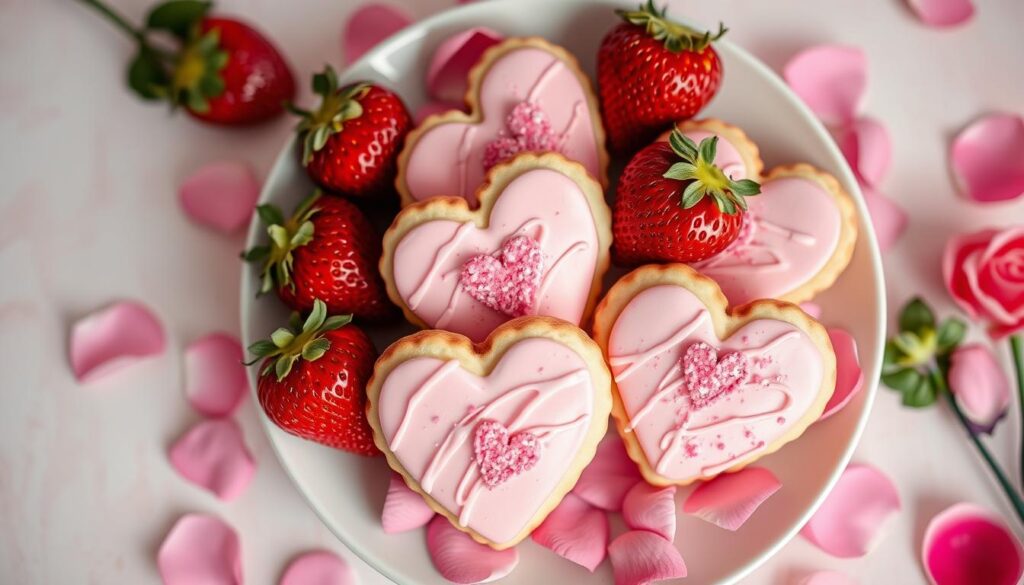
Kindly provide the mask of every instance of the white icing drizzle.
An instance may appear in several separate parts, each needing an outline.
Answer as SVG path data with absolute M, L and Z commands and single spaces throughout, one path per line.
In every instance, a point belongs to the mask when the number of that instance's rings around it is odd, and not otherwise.
M 449 240 L 437 250 L 433 261 L 426 274 L 418 287 L 410 296 L 408 302 L 410 309 L 415 311 L 425 296 L 431 281 L 435 276 L 441 265 L 454 251 L 457 246 L 470 230 L 474 227 L 471 222 L 467 222 L 459 227 Z
M 717 270 L 731 270 L 768 269 L 785 270 L 790 264 L 770 248 L 770 244 L 755 239 L 746 244 L 740 245 L 733 249 L 729 249 L 705 261 L 695 264 L 701 268 L 713 268 Z M 812 247 L 817 243 L 817 239 L 812 235 L 779 225 L 759 217 L 754 217 L 752 220 L 764 234 L 779 236 L 784 240 L 790 241 L 803 246 Z
M 540 92 L 543 88 L 554 76 L 557 71 L 563 67 L 562 61 L 556 57 L 542 71 L 527 94 L 526 101 L 533 102 L 536 100 L 536 94 Z
M 442 363 L 412 395 L 409 400 L 404 414 L 397 429 L 390 442 L 390 446 L 393 451 L 397 449 L 402 439 L 405 435 L 409 418 L 409 414 L 417 406 L 423 395 L 459 366 L 458 361 L 453 360 Z
M 536 304 L 539 304 L 542 298 L 544 298 L 546 292 L 557 271 L 562 265 L 564 260 L 572 254 L 589 249 L 589 244 L 581 240 L 574 243 L 567 248 L 550 267 L 544 275 L 536 294 Z
M 571 116 L 565 127 L 559 135 L 562 137 L 563 141 L 575 127 L 578 122 L 581 118 L 585 106 L 582 101 L 578 101 L 574 104 Z
M 692 333 L 708 316 L 707 311 L 702 311 L 674 334 L 667 339 L 647 349 L 628 355 L 610 357 L 609 364 L 614 368 L 625 366 L 624 369 L 615 374 L 615 382 L 621 382 L 638 370 L 651 359 L 675 346 Z
M 636 428 L 642 418 L 652 410 L 656 404 L 679 389 L 682 385 L 684 381 L 681 364 L 677 360 L 669 370 L 664 375 L 659 382 L 655 392 L 649 400 L 631 417 L 629 422 L 623 431 L 630 432 Z
M 462 135 L 458 148 L 457 160 L 456 164 L 459 169 L 459 193 L 463 196 L 467 196 L 469 164 L 469 158 L 470 154 L 472 137 L 477 131 L 478 125 L 467 125 Z

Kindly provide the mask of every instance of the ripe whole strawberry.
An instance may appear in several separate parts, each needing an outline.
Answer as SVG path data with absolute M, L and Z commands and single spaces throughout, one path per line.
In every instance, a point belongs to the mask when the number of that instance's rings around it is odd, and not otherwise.
M 718 33 L 700 32 L 666 18 L 665 10 L 658 11 L 651 0 L 634 11 L 616 11 L 626 21 L 613 29 L 603 40 L 598 53 L 597 66 L 599 95 L 611 150 L 620 155 L 632 154 L 674 123 L 694 117 L 714 96 L 720 85 L 723 71 L 721 62 L 711 43 L 724 35 L 726 29 L 720 25 Z
M 705 138 L 699 146 L 677 129 L 671 133 L 669 142 L 657 142 L 639 151 L 625 168 L 619 180 L 613 211 L 613 254 L 617 263 L 628 265 L 650 262 L 695 262 L 706 259 L 722 251 L 738 237 L 747 207 L 745 197 L 759 194 L 759 184 L 749 179 L 733 181 L 714 165 L 718 137 Z
M 350 323 L 351 316 L 328 316 L 326 305 L 318 300 L 304 322 L 300 322 L 298 314 L 294 314 L 290 327 L 277 329 L 268 340 L 258 341 L 248 348 L 257 361 L 263 359 L 258 383 L 258 400 L 267 417 L 282 429 L 294 435 L 331 447 L 367 456 L 379 455 L 365 413 L 365 386 L 372 373 L 376 352 L 371 340 L 361 329 Z
M 314 112 L 291 107 L 292 112 L 303 118 L 297 128 L 302 146 L 302 163 L 311 179 L 324 189 L 357 198 L 369 197 L 387 191 L 396 176 L 397 158 L 412 121 L 401 99 L 391 91 L 368 83 L 359 83 L 340 88 L 334 70 L 328 66 L 323 73 L 313 76 L 313 90 L 322 97 L 320 108 Z
M 292 217 L 286 219 L 279 209 L 270 204 L 258 206 L 257 212 L 267 228 L 270 242 L 245 252 L 244 260 L 262 263 L 261 294 L 275 290 L 283 302 L 295 311 L 309 312 L 318 299 L 325 303 L 329 314 L 349 313 L 360 319 L 375 321 L 385 320 L 395 314 L 378 269 L 382 248 L 381 239 L 361 211 L 349 201 L 317 192 L 298 207 Z
M 285 102 L 294 96 L 295 84 L 291 71 L 278 50 L 257 30 L 234 18 L 208 16 L 212 2 L 192 0 L 172 0 L 159 5 L 149 12 L 144 29 L 138 29 L 97 0 L 85 0 L 137 42 L 137 53 L 129 67 L 128 84 L 143 99 L 168 101 L 175 107 L 182 107 L 195 118 L 208 123 L 222 125 L 243 125 L 264 121 L 281 113 Z M 169 52 L 152 44 L 148 35 L 155 32 L 169 33 L 177 42 L 177 49 Z

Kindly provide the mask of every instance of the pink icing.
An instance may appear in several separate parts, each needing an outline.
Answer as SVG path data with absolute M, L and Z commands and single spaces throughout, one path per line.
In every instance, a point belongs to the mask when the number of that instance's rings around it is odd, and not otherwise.
M 562 137 L 559 150 L 569 158 L 582 164 L 592 176 L 601 177 L 599 144 L 594 132 L 593 118 L 597 113 L 591 112 L 586 89 L 581 86 L 574 69 L 546 50 L 526 47 L 507 52 L 492 64 L 480 85 L 479 106 L 482 119 L 478 124 L 448 123 L 435 126 L 423 134 L 412 147 L 405 170 L 405 181 L 412 199 L 421 200 L 437 196 L 463 196 L 474 207 L 477 203 L 475 192 L 484 179 L 485 169 L 484 157 L 487 146 L 501 135 L 506 126 L 506 120 L 516 105 L 527 100 L 542 108 L 554 132 Z
M 516 342 L 505 353 L 489 375 L 482 378 L 461 368 L 458 362 L 429 357 L 417 357 L 395 367 L 383 383 L 379 397 L 379 415 L 382 432 L 390 448 L 410 476 L 442 506 L 457 516 L 461 525 L 474 530 L 496 544 L 508 542 L 518 535 L 548 499 L 562 495 L 553 493 L 568 468 L 568 462 L 576 459 L 592 422 L 595 392 L 586 361 L 571 349 L 551 339 L 531 338 Z M 491 487 L 481 476 L 474 452 L 474 437 L 483 421 L 496 421 L 513 436 L 525 432 L 535 437 L 540 456 Z
M 749 198 L 748 222 L 744 226 L 746 233 L 723 252 L 705 261 L 694 264 L 694 268 L 717 281 L 730 303 L 736 305 L 763 298 L 778 298 L 795 290 L 810 280 L 822 270 L 835 251 L 842 227 L 842 218 L 833 196 L 813 180 L 800 177 L 781 177 L 763 182 L 760 195 Z
M 816 402 L 824 372 L 820 352 L 805 333 L 786 322 L 764 319 L 749 322 L 724 341 L 718 340 L 707 307 L 687 289 L 678 286 L 660 285 L 643 290 L 626 305 L 612 329 L 609 341 L 609 361 L 629 420 L 628 431 L 634 433 L 648 460 L 659 475 L 675 482 L 712 476 L 743 462 L 751 460 L 790 431 Z M 718 348 L 719 355 L 743 355 L 748 366 L 742 382 L 713 401 L 695 404 L 686 390 L 686 377 L 680 359 L 695 342 Z
M 517 236 L 505 241 L 497 255 L 479 255 L 472 258 L 463 265 L 460 275 L 460 285 L 464 291 L 476 300 L 489 307 L 510 316 L 521 316 L 529 314 L 536 301 L 536 294 L 541 281 L 543 261 L 539 242 L 527 236 Z
M 502 423 L 492 420 L 485 420 L 477 426 L 474 438 L 474 455 L 481 479 L 488 488 L 492 488 L 531 469 L 536 463 L 539 457 L 540 444 L 537 435 L 527 431 L 520 431 L 512 435 Z
M 396 247 L 393 256 L 393 277 L 399 294 L 409 309 L 430 326 L 463 334 L 478 342 L 497 326 L 510 319 L 508 315 L 479 301 L 461 286 L 461 273 L 466 262 L 479 255 L 494 255 L 513 236 L 527 235 L 540 244 L 543 269 L 531 314 L 553 316 L 578 324 L 586 307 L 597 266 L 599 242 L 593 216 L 585 195 L 573 180 L 555 170 L 539 169 L 525 172 L 509 184 L 494 203 L 487 228 L 480 229 L 471 221 L 462 222 L 440 219 L 426 222 L 408 231 Z

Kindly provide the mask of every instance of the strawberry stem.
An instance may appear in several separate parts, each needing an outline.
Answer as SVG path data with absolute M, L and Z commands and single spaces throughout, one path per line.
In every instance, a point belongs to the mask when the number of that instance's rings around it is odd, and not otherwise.
M 271 358 L 264 369 L 260 372 L 261 376 L 273 373 L 278 381 L 282 381 L 290 372 L 294 364 L 300 359 L 312 362 L 322 357 L 330 347 L 330 341 L 322 337 L 326 332 L 338 329 L 350 323 L 352 319 L 351 315 L 328 316 L 326 304 L 321 299 L 316 299 L 311 312 L 303 322 L 297 313 L 293 314 L 288 327 L 279 328 L 272 333 L 269 339 L 260 340 L 249 346 L 248 351 L 256 357 L 244 365 L 251 365 L 263 359 Z
M 669 143 L 672 150 L 683 161 L 674 164 L 663 174 L 665 178 L 689 182 L 683 192 L 680 203 L 685 210 L 695 206 L 706 196 L 711 197 L 721 212 L 730 215 L 746 211 L 747 207 L 745 197 L 760 194 L 760 184 L 747 178 L 736 182 L 727 176 L 715 163 L 717 152 L 718 136 L 713 136 L 703 139 L 699 145 L 675 127 L 669 137 Z
M 678 53 L 684 50 L 696 52 L 702 51 L 713 42 L 719 40 L 728 30 L 721 22 L 717 33 L 713 34 L 709 31 L 702 32 L 674 21 L 667 17 L 667 7 L 660 10 L 655 6 L 653 0 L 647 0 L 646 4 L 641 4 L 636 11 L 617 10 L 616 13 L 626 21 L 634 25 L 644 27 L 646 33 L 656 40 L 662 41 L 667 49 L 674 53 Z

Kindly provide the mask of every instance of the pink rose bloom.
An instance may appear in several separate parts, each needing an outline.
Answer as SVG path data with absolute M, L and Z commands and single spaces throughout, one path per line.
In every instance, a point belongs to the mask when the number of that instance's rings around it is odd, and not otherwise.
M 943 271 L 945 284 L 951 295 L 964 311 L 973 318 L 988 321 L 990 333 L 995 339 L 1010 335 L 1024 328 L 1024 225 L 999 230 L 991 229 L 974 233 L 954 236 L 947 244 L 943 260 Z
M 977 431 L 990 434 L 996 425 L 1007 413 L 1010 401 L 1010 385 L 1009 381 L 989 348 L 980 344 L 967 344 L 956 349 L 951 356 L 951 363 L 948 374 L 949 387 L 962 410 Z

